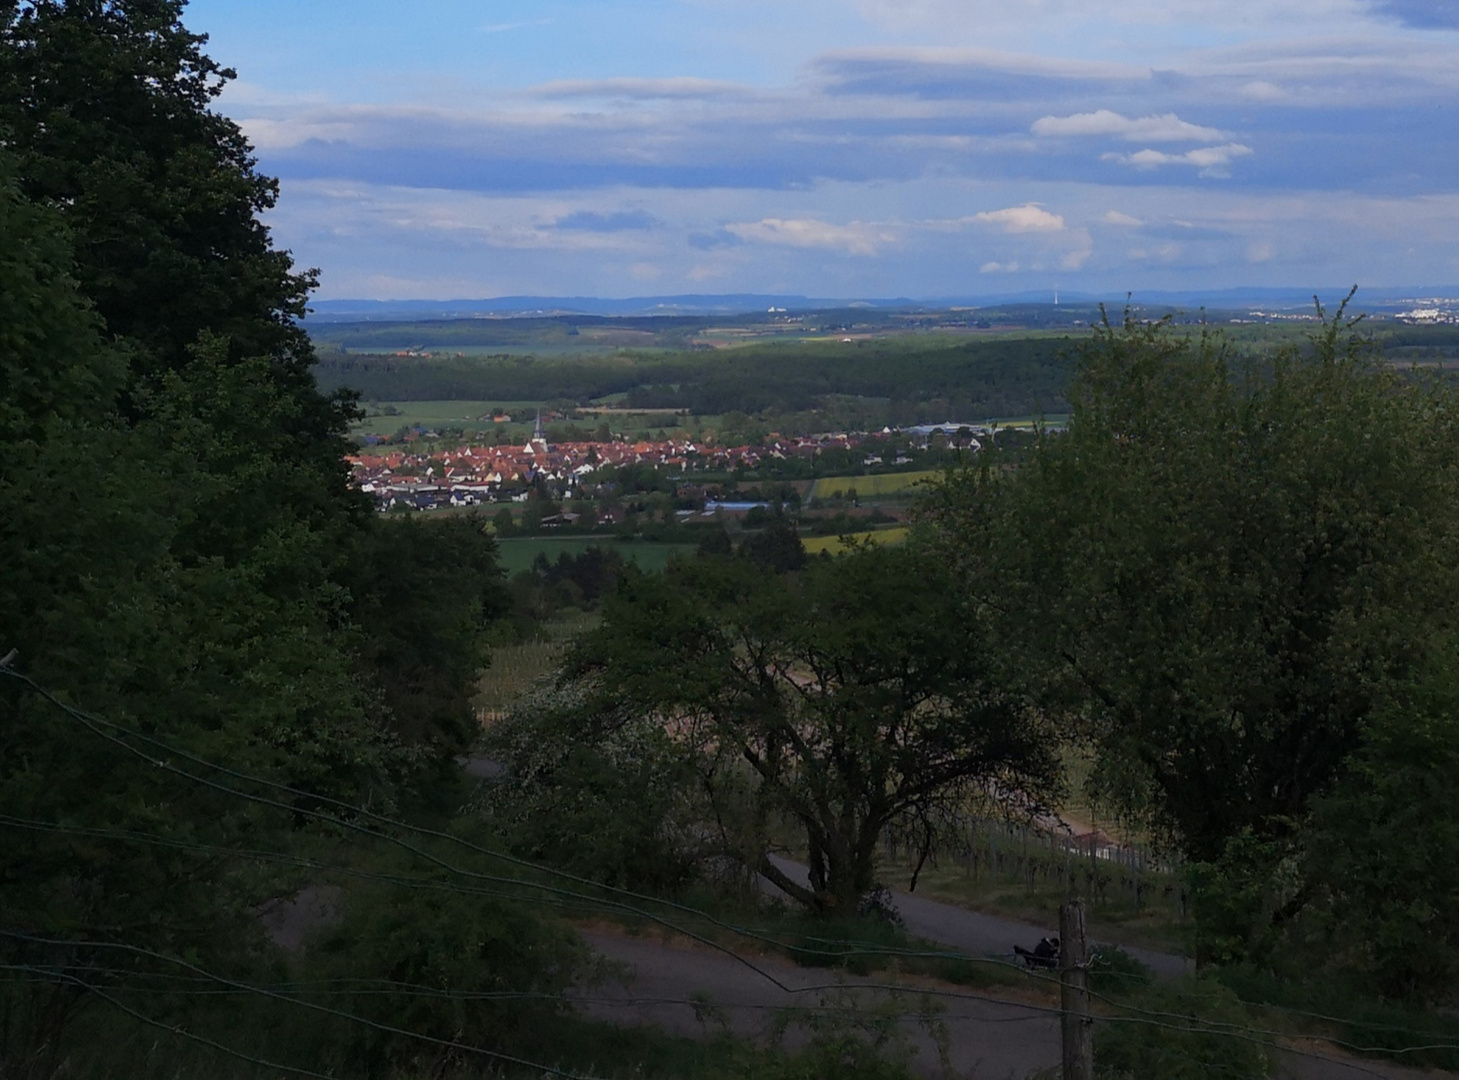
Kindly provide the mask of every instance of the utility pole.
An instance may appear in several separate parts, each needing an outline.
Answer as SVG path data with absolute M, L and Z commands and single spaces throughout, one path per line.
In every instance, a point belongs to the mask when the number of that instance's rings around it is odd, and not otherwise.
M 1087 984 L 1089 959 L 1085 928 L 1084 907 L 1082 900 L 1070 900 L 1060 907 L 1060 935 L 1062 1074 L 1063 1080 L 1093 1080 L 1092 1022 Z

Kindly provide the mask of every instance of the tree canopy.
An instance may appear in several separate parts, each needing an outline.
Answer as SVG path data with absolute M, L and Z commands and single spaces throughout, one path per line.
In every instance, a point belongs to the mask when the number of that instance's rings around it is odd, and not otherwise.
M 850 914 L 876 881 L 878 843 L 894 823 L 930 826 L 945 807 L 970 799 L 1003 800 L 1026 810 L 1042 804 L 1054 790 L 1057 769 L 1044 726 L 1025 700 L 1003 692 L 995 677 L 984 626 L 956 601 L 949 579 L 913 549 L 869 548 L 810 562 L 799 572 L 778 575 L 747 558 L 707 558 L 677 565 L 664 575 L 631 579 L 604 607 L 604 625 L 580 644 L 569 669 L 593 690 L 583 712 L 590 717 L 651 715 L 697 755 L 711 787 L 747 768 L 755 819 L 784 814 L 803 831 L 810 859 L 810 889 L 790 879 L 768 857 L 768 848 L 740 853 L 791 896 L 817 910 Z
M 1035 700 L 1093 760 L 1092 792 L 1130 824 L 1144 826 L 1192 861 L 1204 959 L 1224 960 L 1269 953 L 1283 928 L 1306 911 L 1309 924 L 1335 896 L 1356 913 L 1374 898 L 1351 877 L 1339 888 L 1328 870 L 1359 865 L 1368 855 L 1314 861 L 1309 853 L 1338 839 L 1333 807 L 1344 806 L 1378 838 L 1389 827 L 1384 816 L 1419 811 L 1361 799 L 1351 784 L 1372 773 L 1374 758 L 1423 743 L 1393 734 L 1393 717 L 1414 715 L 1412 682 L 1442 647 L 1455 613 L 1455 544 L 1459 534 L 1459 444 L 1453 391 L 1394 372 L 1340 311 L 1304 349 L 1284 351 L 1260 365 L 1236 362 L 1221 335 L 1178 336 L 1163 324 L 1105 326 L 1081 357 L 1067 432 L 1046 434 L 1018 470 L 973 469 L 947 482 L 929 508 L 940 525 L 941 548 L 971 601 L 992 612 Z M 1398 789 L 1368 782 L 1369 795 Z
M 500 579 L 494 542 L 479 523 L 392 532 L 349 487 L 342 457 L 347 401 L 320 395 L 311 378 L 312 350 L 296 323 L 310 280 L 271 244 L 258 215 L 274 198 L 236 127 L 209 107 L 227 73 L 205 56 L 171 0 L 44 0 L 0 6 L 0 566 L 0 656 L 10 656 L 0 687 L 0 908 L 7 912 L 0 956 L 106 982 L 120 949 L 140 971 L 147 955 L 183 954 L 237 971 L 265 963 L 268 951 L 256 907 L 298 885 L 231 852 L 256 846 L 288 859 L 321 799 L 405 809 L 421 775 L 452 761 L 470 736 L 472 692 Z M 28 1005 L 0 1008 L 0 1071 L 56 1042 L 87 996 L 80 981 L 30 986 Z M 178 754 L 218 763 L 294 793 L 266 804 L 177 771 Z

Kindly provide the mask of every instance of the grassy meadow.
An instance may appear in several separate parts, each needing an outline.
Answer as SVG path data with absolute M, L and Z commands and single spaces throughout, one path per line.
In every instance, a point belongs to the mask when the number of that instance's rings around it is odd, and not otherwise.
M 807 498 L 832 498 L 839 494 L 844 496 L 854 489 L 858 497 L 881 497 L 911 494 L 920 486 L 936 480 L 944 474 L 939 470 L 919 470 L 910 472 L 855 476 L 824 477 L 815 481 L 807 494 Z
M 855 534 L 855 540 L 869 540 L 876 544 L 899 544 L 905 541 L 909 532 L 909 527 L 897 527 Z M 826 537 L 807 537 L 801 540 L 808 554 L 815 555 L 825 552 L 835 555 L 846 549 L 840 536 L 828 536 Z

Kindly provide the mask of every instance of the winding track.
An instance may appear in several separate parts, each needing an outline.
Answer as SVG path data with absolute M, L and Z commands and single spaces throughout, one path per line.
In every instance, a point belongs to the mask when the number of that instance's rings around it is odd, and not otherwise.
M 799 967 L 776 956 L 752 956 L 753 969 L 725 953 L 693 943 L 632 936 L 595 926 L 582 931 L 583 937 L 599 954 L 621 966 L 628 975 L 621 983 L 578 990 L 576 996 L 585 1013 L 617 1024 L 652 1024 L 677 1034 L 700 1037 L 724 1030 L 755 1038 L 772 1037 L 777 1014 L 789 1009 L 853 1003 L 897 1014 L 916 1072 L 927 1077 L 944 1077 L 936 1043 L 920 1016 L 931 1007 L 946 1033 L 947 1062 L 955 1076 L 973 1080 L 1021 1080 L 1038 1071 L 1057 1067 L 1060 1056 L 1059 1020 L 1045 1004 L 955 996 L 974 992 L 927 982 L 924 988 L 948 991 L 950 996 L 922 996 L 916 989 L 895 993 L 877 987 L 876 980 Z M 1013 943 L 1033 943 L 1050 929 L 978 913 L 901 892 L 892 893 L 911 934 L 975 955 L 1010 956 Z M 1322 1058 L 1283 1052 L 1281 1064 L 1295 1080 L 1408 1080 L 1456 1076 L 1450 1073 L 1409 1069 L 1378 1061 L 1339 1059 L 1331 1048 L 1321 1048 Z M 1148 950 L 1128 949 L 1163 978 L 1176 977 L 1190 968 L 1185 957 Z M 776 862 L 787 875 L 806 877 L 805 866 L 780 858 Z M 806 1038 L 792 1029 L 785 1042 L 792 1047 Z

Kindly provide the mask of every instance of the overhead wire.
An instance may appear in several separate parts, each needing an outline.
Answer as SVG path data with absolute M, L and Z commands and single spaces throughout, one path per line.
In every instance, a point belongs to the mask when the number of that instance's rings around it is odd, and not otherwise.
M 405 1029 L 297 997 L 255 986 L 212 973 L 186 960 L 129 944 L 110 942 L 79 942 L 42 938 L 0 928 L 0 936 L 35 944 L 73 948 L 106 948 L 160 959 L 227 986 L 355 1022 L 382 1032 L 433 1044 L 442 1048 L 475 1054 L 497 1061 L 541 1071 L 569 1080 L 599 1080 L 597 1078 L 466 1043 Z
M 298 815 L 315 818 L 402 848 L 448 871 L 471 878 L 499 883 L 527 884 L 534 888 L 560 895 L 581 896 L 571 891 L 548 885 L 487 874 L 459 867 L 428 851 L 384 832 L 367 829 L 351 821 L 302 806 L 292 805 L 224 785 L 143 753 L 120 736 L 109 734 L 105 729 L 120 731 L 216 771 L 312 800 L 333 804 L 380 823 L 423 835 L 455 842 L 478 853 L 594 888 L 693 914 L 727 930 L 733 928 L 713 916 L 681 904 L 601 884 L 576 875 L 485 848 L 448 833 L 398 821 L 357 806 L 297 789 L 279 782 L 238 772 L 146 735 L 71 707 L 28 677 L 1 667 L 0 674 L 20 681 L 94 733 L 160 769 L 218 791 Z M 754 969 L 754 965 L 727 947 L 653 913 L 612 901 L 601 901 L 653 921 L 721 952 Z
M 1136 1009 L 1142 1016 L 1099 1016 L 1099 1022 L 1132 1024 L 1189 1034 L 1226 1036 L 1271 1049 L 1328 1062 L 1341 1060 L 1326 1055 L 1281 1043 L 1275 1039 L 1293 1037 L 1288 1033 L 1238 1027 L 1213 1027 L 1194 1017 L 1151 1010 Z M 950 1017 L 940 1014 L 945 1019 L 961 1019 L 976 1022 L 1015 1022 L 1065 1014 L 1062 1008 L 1008 1000 L 972 992 L 871 982 L 838 983 L 789 988 L 790 993 L 842 992 L 855 990 L 981 1002 L 1037 1015 L 1004 1018 Z M 147 956 L 180 966 L 203 977 L 243 991 L 305 1006 L 408 1037 L 417 1037 L 439 1045 L 446 1045 L 442 1040 L 380 1024 L 341 1010 L 333 1009 L 207 972 L 196 964 L 147 949 L 122 943 L 48 940 L 1 930 L 0 935 L 73 948 L 112 948 Z M 664 999 L 662 1003 L 684 1005 L 700 1009 L 733 1008 L 706 1000 L 684 999 Z M 1354 1062 L 1342 1062 L 1352 1067 L 1379 1077 L 1383 1074 Z M 781 1007 L 796 1010 L 797 1006 L 765 1006 L 769 1012 Z M 813 1007 L 800 1007 L 800 1011 L 814 1011 Z M 1181 1023 L 1171 1023 L 1165 1018 L 1175 1019 Z M 910 1018 L 923 1018 L 923 1014 L 916 1014 Z
M 148 755 L 126 741 L 126 735 L 213 771 L 303 798 L 333 805 L 376 823 L 457 844 L 482 855 L 599 890 L 661 906 L 698 918 L 724 930 L 794 951 L 845 958 L 869 955 L 939 958 L 996 964 L 1017 969 L 1017 965 L 992 958 L 971 957 L 963 953 L 895 948 L 867 942 L 846 942 L 868 946 L 858 950 L 807 950 L 722 920 L 710 913 L 673 901 L 599 883 L 572 873 L 482 847 L 454 834 L 401 822 L 371 810 L 265 778 L 244 773 L 200 757 L 164 741 L 75 708 L 29 678 L 8 668 L 0 668 L 0 674 L 15 679 L 104 739 L 117 745 L 150 764 L 223 793 L 330 823 L 394 845 L 423 858 L 450 873 L 491 882 L 519 886 L 649 920 L 722 953 L 745 966 L 784 992 L 797 993 L 816 988 L 793 988 L 728 947 L 638 907 L 519 878 L 507 878 L 462 868 L 388 833 L 365 828 L 352 821 L 233 788 Z M 1203 1028 L 1193 1028 L 1187 1015 L 1145 1009 L 1094 992 L 1090 993 L 1113 1007 L 1163 1019 L 1148 1020 L 1141 1017 L 1100 1017 L 1104 1021 L 1150 1023 L 1185 1031 L 1200 1031 L 1241 1036 L 1246 1031 L 1286 1038 L 1290 1033 L 1247 1028 L 1225 1022 Z M 1361 1053 L 1396 1054 L 1459 1049 L 1459 1044 L 1437 1043 L 1405 1048 L 1365 1047 L 1330 1039 L 1333 1044 Z M 253 857 L 278 859 L 332 872 L 353 873 L 351 868 L 304 862 L 280 853 L 252 852 Z M 934 990 L 935 996 L 966 997 L 1009 1005 L 1003 998 Z M 1343 1019 L 1292 1009 L 1286 1011 L 1339 1023 L 1351 1023 Z M 424 880 L 394 878 L 394 883 L 436 888 Z M 905 992 L 905 987 L 874 984 L 863 988 Z M 1062 1010 L 1019 1003 L 1018 1007 L 1060 1014 Z M 200 849 L 206 846 L 167 841 L 164 845 Z M 8 817 L 0 821 L 20 827 L 35 826 Z M 1058 978 L 1027 971 L 1029 977 L 1056 982 Z M 357 872 L 362 876 L 391 880 L 391 876 Z M 38 826 L 62 831 L 65 827 L 40 822 Z M 1392 1029 L 1414 1035 L 1429 1034 L 1411 1029 Z M 1164 1024 L 1163 1020 L 1172 1018 L 1184 1021 L 1179 1025 Z M 240 855 L 231 848 L 214 853 Z M 1318 1054 L 1308 1054 L 1323 1060 L 1332 1060 Z M 840 944 L 839 939 L 817 939 Z M 114 736 L 102 728 L 122 733 Z
M 256 1066 L 321 1080 L 339 1080 L 328 1074 L 305 1068 L 267 1060 L 190 1031 L 179 1025 L 163 1022 L 129 1006 L 105 991 L 76 977 L 62 976 L 63 980 L 108 1003 L 115 1008 L 145 1025 L 161 1029 L 171 1035 L 206 1046 L 215 1051 Z

